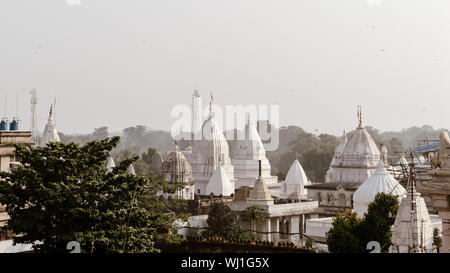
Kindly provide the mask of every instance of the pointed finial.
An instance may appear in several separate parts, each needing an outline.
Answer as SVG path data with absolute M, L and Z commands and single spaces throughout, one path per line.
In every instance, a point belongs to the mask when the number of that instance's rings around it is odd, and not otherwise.
M 175 150 L 178 151 L 179 147 L 178 146 L 178 142 L 176 139 L 174 142 L 175 146 Z
M 299 158 L 299 154 L 300 153 L 296 152 L 296 160 L 300 159 Z
M 212 91 L 210 95 L 210 99 L 209 112 L 210 112 L 209 115 L 211 116 L 213 115 L 213 111 L 212 107 L 213 103 L 213 98 Z
M 52 117 L 53 113 L 53 105 L 52 103 L 50 108 L 49 115 L 49 119 Z
M 360 105 L 358 105 L 358 109 L 357 116 L 358 116 L 359 122 L 358 128 L 362 128 L 362 106 Z

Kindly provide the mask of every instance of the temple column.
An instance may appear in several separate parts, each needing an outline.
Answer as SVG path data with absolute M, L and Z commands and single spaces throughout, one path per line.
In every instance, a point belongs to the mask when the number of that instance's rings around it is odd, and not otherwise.
M 268 216 L 265 221 L 266 228 L 265 226 L 266 232 L 268 232 L 265 237 L 266 241 L 271 241 L 271 220 Z
M 271 222 L 273 226 L 272 230 L 277 233 L 273 233 L 272 236 L 272 240 L 277 243 L 280 239 L 280 234 L 278 233 L 280 230 L 280 224 L 279 217 L 275 217 Z
M 299 233 L 300 222 L 300 218 L 297 214 L 297 216 L 292 216 L 290 217 L 289 226 L 289 230 L 291 234 L 291 235 L 289 235 L 289 241 L 297 245 L 298 244 L 300 243 L 299 240 L 300 235 L 298 234 L 292 234 L 293 233 Z

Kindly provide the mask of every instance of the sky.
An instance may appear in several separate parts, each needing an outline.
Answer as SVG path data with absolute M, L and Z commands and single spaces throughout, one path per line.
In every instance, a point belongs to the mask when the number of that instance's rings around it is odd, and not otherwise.
M 450 113 L 450 0 L 343 0 L 278 0 L 80 0 L 80 5 L 68 5 L 72 0 L 2 0 L 0 4 L 0 113 L 4 116 L 6 95 L 6 114 L 9 118 L 17 114 L 22 120 L 22 129 L 30 129 L 31 108 L 29 92 L 35 87 L 38 93 L 38 127 L 42 131 L 47 119 L 50 105 L 56 96 L 56 122 L 59 131 L 66 133 L 88 133 L 101 126 L 107 126 L 113 131 L 140 124 L 153 129 L 169 130 L 177 118 L 171 117 L 171 109 L 178 104 L 190 104 L 193 90 L 198 89 L 206 107 L 212 91 L 215 103 L 222 106 L 229 104 L 279 105 L 280 125 L 297 125 L 311 132 L 317 131 L 338 135 L 357 126 L 357 105 L 362 105 L 364 124 L 386 131 L 427 124 L 437 128 L 448 128 Z

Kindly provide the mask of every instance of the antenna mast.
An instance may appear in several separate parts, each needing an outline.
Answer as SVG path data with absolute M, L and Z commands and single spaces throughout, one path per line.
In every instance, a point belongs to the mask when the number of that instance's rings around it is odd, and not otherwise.
M 32 95 L 31 102 L 31 128 L 30 128 L 32 135 L 32 142 L 36 145 L 38 145 L 39 141 L 39 135 L 37 127 L 37 113 L 36 109 L 37 105 L 37 93 L 36 89 L 31 89 L 33 90 L 29 93 Z

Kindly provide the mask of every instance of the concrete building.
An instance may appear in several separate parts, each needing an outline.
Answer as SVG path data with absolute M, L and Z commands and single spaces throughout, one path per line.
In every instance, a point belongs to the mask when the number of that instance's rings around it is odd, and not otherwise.
M 261 236 L 263 240 L 276 242 L 283 241 L 291 242 L 297 245 L 304 245 L 304 239 L 302 235 L 305 231 L 305 224 L 307 219 L 317 217 L 318 202 L 307 199 L 298 199 L 294 200 L 280 199 L 275 200 L 261 175 L 259 176 L 253 187 L 248 193 L 248 195 L 244 194 L 244 198 L 237 196 L 234 201 L 226 204 L 237 213 L 244 211 L 247 207 L 256 205 L 266 210 L 267 216 L 262 223 L 255 223 L 255 231 L 262 232 Z M 250 223 L 239 221 L 242 228 L 248 230 L 252 229 Z
M 32 145 L 31 140 L 31 131 L 12 131 L 8 129 L 4 130 L 0 130 L 0 170 L 6 172 L 10 172 L 12 168 L 19 164 L 20 159 L 16 157 L 14 153 L 15 149 L 14 144 L 21 144 Z M 6 207 L 1 204 L 0 211 L 0 227 L 4 227 L 9 219 L 8 213 L 7 215 L 6 211 Z M 2 231 L 3 234 L 0 237 L 2 239 L 7 236 L 7 233 Z

